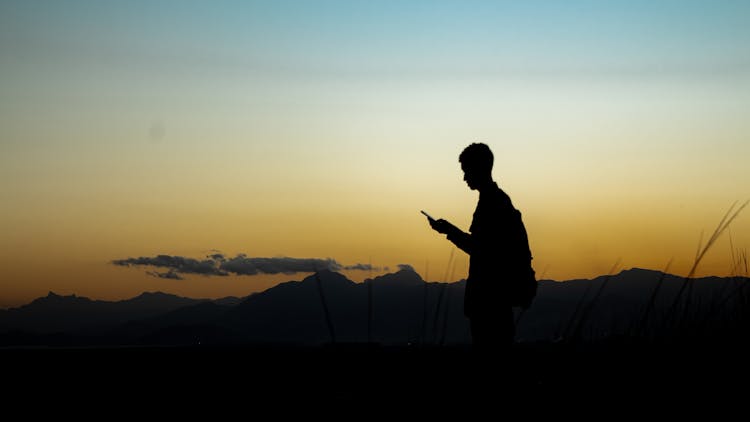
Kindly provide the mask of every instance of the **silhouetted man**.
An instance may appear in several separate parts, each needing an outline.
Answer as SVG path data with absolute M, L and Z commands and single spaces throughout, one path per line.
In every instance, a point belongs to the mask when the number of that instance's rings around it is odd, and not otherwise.
M 479 349 L 500 348 L 512 345 L 515 334 L 512 305 L 508 289 L 510 278 L 517 276 L 525 264 L 527 274 L 531 257 L 528 247 L 525 228 L 520 220 L 520 213 L 514 208 L 510 198 L 492 179 L 493 154 L 486 144 L 474 143 L 464 149 L 459 158 L 465 181 L 470 189 L 479 191 L 479 199 L 468 234 L 443 219 L 434 220 L 428 217 L 431 227 L 439 233 L 447 234 L 447 238 L 470 256 L 469 273 L 465 289 L 464 312 L 469 319 L 473 345 Z M 525 248 L 518 248 L 519 241 L 525 241 Z

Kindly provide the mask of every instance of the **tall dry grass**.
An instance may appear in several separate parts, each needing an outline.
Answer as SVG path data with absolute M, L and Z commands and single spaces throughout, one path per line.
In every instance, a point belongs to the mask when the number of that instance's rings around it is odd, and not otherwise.
M 682 279 L 677 292 L 666 310 L 657 308 L 658 299 L 664 294 L 663 285 L 672 263 L 670 259 L 650 294 L 647 302 L 639 317 L 629 323 L 622 324 L 625 328 L 621 334 L 627 337 L 650 341 L 657 339 L 668 341 L 682 337 L 703 335 L 728 320 L 742 318 L 748 315 L 738 315 L 738 312 L 750 313 L 750 290 L 747 278 L 749 265 L 746 250 L 736 250 L 730 235 L 732 272 L 736 281 L 729 292 L 722 291 L 713 298 L 695 297 L 694 288 L 695 274 L 706 255 L 714 246 L 723 233 L 728 232 L 730 226 L 750 202 L 750 199 L 738 206 L 738 202 L 734 202 L 723 216 L 716 228 L 704 245 L 702 233 L 694 259 L 688 274 Z M 619 263 L 619 259 L 591 297 L 593 282 L 588 285 L 569 318 L 561 322 L 556 341 L 571 342 L 583 342 L 583 331 Z M 722 316 L 721 321 L 716 318 L 721 312 L 734 314 Z
M 728 229 L 730 225 L 750 202 L 750 199 L 735 210 L 737 202 L 734 202 L 722 219 L 705 245 L 701 248 L 700 244 L 692 266 L 688 274 L 683 280 L 679 290 L 674 300 L 667 313 L 668 322 L 678 329 L 683 329 L 689 318 L 689 313 L 691 306 L 694 277 L 699 265 L 706 254 L 713 246 L 722 234 Z

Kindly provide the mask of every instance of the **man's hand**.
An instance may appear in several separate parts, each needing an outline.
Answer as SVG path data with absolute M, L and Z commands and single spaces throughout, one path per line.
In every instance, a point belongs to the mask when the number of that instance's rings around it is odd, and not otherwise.
M 435 219 L 429 219 L 429 222 L 432 228 L 436 231 L 443 234 L 447 234 L 452 231 L 456 229 L 454 225 L 447 221 L 443 219 L 433 220 Z

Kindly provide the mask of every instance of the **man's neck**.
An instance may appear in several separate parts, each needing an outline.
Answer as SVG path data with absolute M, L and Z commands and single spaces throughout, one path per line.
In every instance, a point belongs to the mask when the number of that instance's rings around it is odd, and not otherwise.
M 491 178 L 484 181 L 479 185 L 477 190 L 478 190 L 480 194 L 484 192 L 488 191 L 492 189 L 496 186 L 496 183 Z

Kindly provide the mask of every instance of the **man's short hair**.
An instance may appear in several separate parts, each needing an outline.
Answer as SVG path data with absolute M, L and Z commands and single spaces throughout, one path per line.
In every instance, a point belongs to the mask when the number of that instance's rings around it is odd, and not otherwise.
M 483 143 L 472 143 L 463 150 L 459 157 L 459 162 L 475 171 L 491 171 L 493 166 L 494 157 L 489 147 Z

